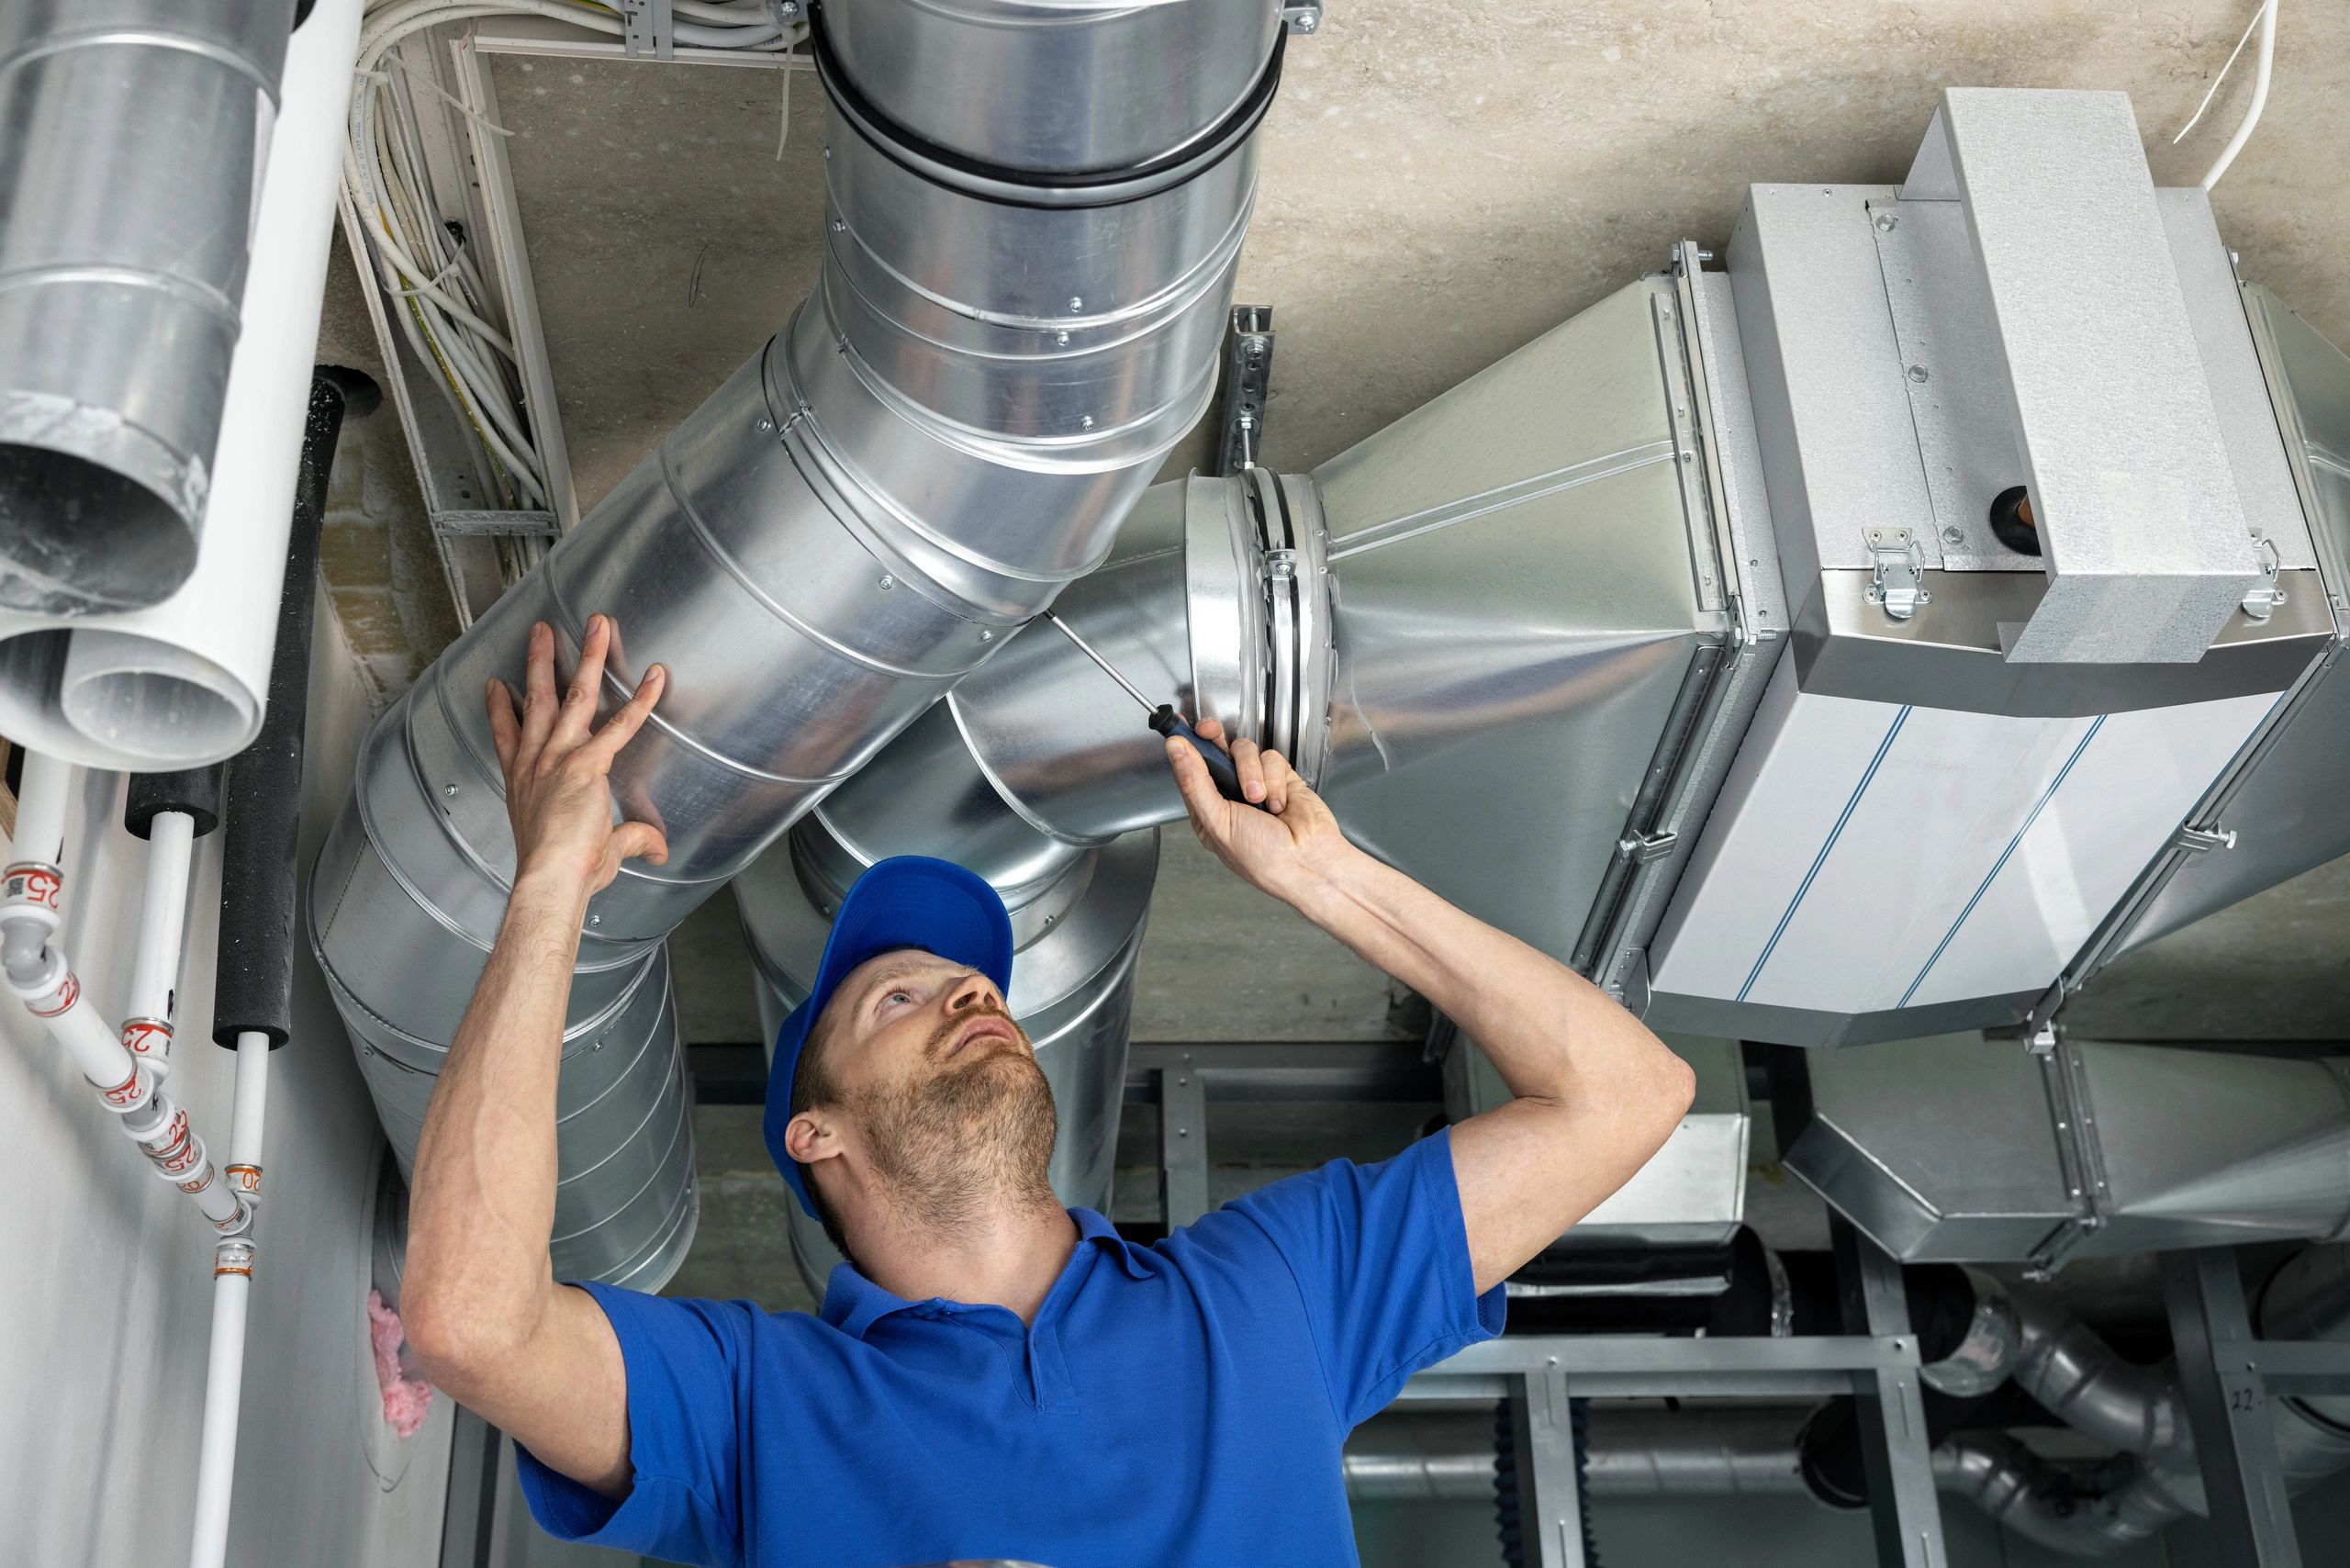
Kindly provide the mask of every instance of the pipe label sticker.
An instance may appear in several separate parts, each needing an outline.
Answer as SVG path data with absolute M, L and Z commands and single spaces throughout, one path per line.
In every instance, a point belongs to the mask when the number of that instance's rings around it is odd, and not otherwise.
M 141 1018 L 127 1021 L 122 1029 L 121 1043 L 125 1048 L 139 1056 L 161 1058 L 167 1057 L 173 1034 L 169 1024 L 161 1020 Z
M 80 983 L 77 976 L 69 969 L 52 997 L 52 1005 L 44 1007 L 27 1002 L 28 1010 L 35 1016 L 46 1019 L 56 1017 L 70 1010 L 80 998 Z
M 8 867 L 0 875 L 0 902 L 33 904 L 54 912 L 58 910 L 62 874 L 55 868 L 37 863 L 17 863 Z

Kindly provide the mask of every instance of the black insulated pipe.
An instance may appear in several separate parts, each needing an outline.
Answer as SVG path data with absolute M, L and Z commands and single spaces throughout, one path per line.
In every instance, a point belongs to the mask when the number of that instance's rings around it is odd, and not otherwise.
M 264 722 L 258 739 L 226 764 L 226 833 L 213 1029 L 215 1043 L 233 1048 L 242 1033 L 263 1032 L 275 1049 L 290 1038 L 298 831 L 315 586 L 320 535 L 335 447 L 345 414 L 364 415 L 380 404 L 380 391 L 364 375 L 330 366 L 314 370 L 297 479 Z
M 215 764 L 201 767 L 171 772 L 130 775 L 126 791 L 124 827 L 141 841 L 150 838 L 153 818 L 160 813 L 177 811 L 194 818 L 194 836 L 206 836 L 219 824 L 226 764 Z

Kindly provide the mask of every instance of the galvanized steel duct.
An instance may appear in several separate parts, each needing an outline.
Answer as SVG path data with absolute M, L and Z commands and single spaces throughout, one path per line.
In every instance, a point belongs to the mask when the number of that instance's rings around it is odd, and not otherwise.
M 364 747 L 359 784 L 313 874 L 312 936 L 404 1157 L 433 1073 L 486 958 L 510 883 L 512 849 L 480 694 L 491 677 L 520 680 L 527 626 L 543 618 L 569 654 L 592 611 L 618 619 L 609 693 L 622 693 L 656 660 L 671 671 L 668 694 L 612 775 L 619 806 L 667 834 L 666 867 L 632 866 L 592 903 L 573 991 L 563 1092 L 587 1120 L 566 1124 L 554 1261 L 558 1274 L 655 1284 L 672 1271 L 691 1232 L 690 1138 L 659 944 L 669 929 L 1110 548 L 1119 520 L 1212 396 L 1232 275 L 1255 192 L 1254 131 L 1278 78 L 1281 32 L 1271 0 L 1068 6 L 861 1 L 837 36 L 820 15 L 813 39 L 834 119 L 826 151 L 827 247 L 818 289 L 788 324 L 381 719 Z M 1069 75 L 1019 99 L 966 68 L 977 50 L 1027 56 Z M 1167 83 L 1190 72 L 1184 91 L 1125 92 L 1118 83 Z
M 1348 833 L 1462 907 L 1563 958 L 1572 950 L 1684 692 L 1700 696 L 1730 633 L 1710 535 L 1713 524 L 1688 420 L 1698 396 L 1688 376 L 1680 281 L 1663 274 L 1630 285 L 1304 476 L 1262 470 L 1158 485 L 1135 509 L 1107 565 L 1070 588 L 1055 611 L 1138 684 L 1283 753 L 1325 792 Z M 946 700 L 979 766 L 1027 822 L 1069 844 L 1095 844 L 1182 814 L 1157 740 L 1137 722 L 1131 700 L 1050 629 L 1033 629 Z M 1469 796 L 1485 803 L 1472 815 L 1452 809 Z
M 0 9 L 0 608 L 64 613 L 151 605 L 177 588 L 194 567 L 240 312 L 253 218 L 295 0 L 16 0 Z

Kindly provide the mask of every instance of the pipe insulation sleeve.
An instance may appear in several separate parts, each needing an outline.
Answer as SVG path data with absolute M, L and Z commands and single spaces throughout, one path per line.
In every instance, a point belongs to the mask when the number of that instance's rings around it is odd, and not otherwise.
M 218 826 L 224 781 L 222 767 L 215 764 L 164 773 L 138 773 L 130 776 L 127 784 L 123 821 L 124 829 L 138 838 L 149 839 L 151 825 L 160 812 L 182 813 L 190 818 L 194 837 L 203 837 Z
M 150 0 L 150 8 L 186 15 L 279 12 L 276 45 L 284 50 L 283 83 L 242 288 L 221 300 L 229 320 L 242 320 L 217 410 L 218 437 L 203 446 L 211 467 L 203 543 L 178 590 L 145 608 L 69 616 L 8 608 L 0 595 L 0 734 L 84 766 L 122 771 L 171 770 L 219 762 L 250 745 L 262 723 L 274 641 L 274 610 L 335 218 L 335 205 L 358 43 L 361 3 L 324 5 L 286 41 L 282 0 L 247 6 L 237 0 L 173 5 Z M 106 160 L 58 198 L 62 211 L 88 212 L 87 190 L 107 189 L 107 207 L 150 224 L 159 208 L 123 185 L 173 168 L 177 151 L 217 132 L 214 121 L 173 117 L 166 99 L 149 98 L 106 118 L 109 130 L 91 150 Z M 178 385 L 160 337 L 137 342 L 139 385 L 151 388 Z M 243 238 L 249 195 L 226 207 L 208 197 L 201 215 L 207 227 Z M 119 144 L 132 130 L 168 138 L 171 156 L 151 163 Z M 0 386 L 13 364 L 6 327 L 0 324 Z M 45 8 L 0 6 L 0 34 L 11 17 Z M 236 151 L 250 176 L 254 151 L 249 139 Z M 91 10 L 118 7 L 121 0 L 92 0 Z
M 213 1036 L 219 1045 L 235 1047 L 246 1033 L 264 1033 L 275 1047 L 290 1038 L 299 823 L 309 666 L 319 542 L 334 454 L 346 406 L 345 380 L 355 373 L 321 372 L 313 379 L 283 573 L 267 709 L 260 737 L 226 767 L 227 825 L 222 872 L 222 917 L 217 959 Z
M 1255 115 L 1231 119 L 1226 82 L 1271 86 L 1278 8 L 1269 0 L 1157 6 L 1149 28 L 1129 26 L 1132 6 L 1050 6 L 1056 26 L 997 31 L 990 9 L 876 3 L 858 14 L 858 49 L 818 62 L 833 111 L 825 162 L 825 250 L 816 290 L 771 341 L 629 475 L 380 720 L 364 745 L 356 787 L 313 870 L 309 931 L 397 1154 L 411 1158 L 422 1107 L 502 918 L 515 857 L 483 695 L 492 678 L 520 686 L 531 624 L 546 621 L 568 666 L 594 612 L 616 621 L 604 698 L 616 705 L 656 661 L 670 676 L 661 704 L 610 773 L 617 811 L 663 828 L 667 863 L 629 865 L 588 906 L 565 1024 L 560 1101 L 579 1108 L 560 1130 L 555 1273 L 657 1287 L 690 1237 L 694 1204 L 688 1104 L 661 946 L 668 932 L 1103 555 L 1162 458 L 1212 403 L 1234 272 L 1256 191 Z M 1054 205 L 1049 170 L 1029 178 L 991 134 L 921 149 L 890 139 L 919 98 L 912 82 L 866 60 L 968 61 L 980 49 L 1068 51 L 1069 74 L 1031 102 L 962 92 L 991 128 L 1041 115 L 1065 141 L 1146 110 L 1150 95 L 1105 87 L 1212 62 L 1216 83 L 1167 91 L 1196 107 L 1198 122 L 1155 132 L 1131 194 L 1093 183 L 1083 204 Z M 1222 39 L 1234 39 L 1149 54 L 1194 28 Z

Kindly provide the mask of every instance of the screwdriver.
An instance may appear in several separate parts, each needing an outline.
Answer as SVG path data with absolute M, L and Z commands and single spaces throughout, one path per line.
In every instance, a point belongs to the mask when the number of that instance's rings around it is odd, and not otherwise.
M 1077 648 L 1137 701 L 1149 714 L 1148 726 L 1163 737 L 1180 737 L 1191 744 L 1203 760 L 1214 782 L 1224 799 L 1265 809 L 1261 803 L 1248 801 L 1230 755 L 1222 747 L 1200 735 L 1169 704 L 1154 703 L 1060 618 L 1048 610 L 1040 612 L 1041 617 L 1054 624 Z

